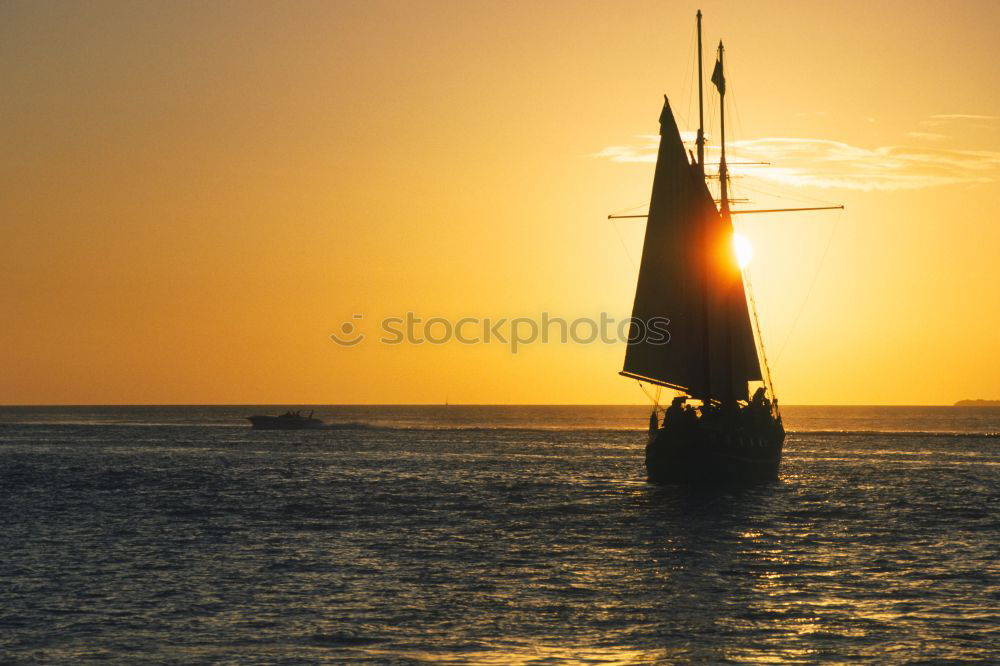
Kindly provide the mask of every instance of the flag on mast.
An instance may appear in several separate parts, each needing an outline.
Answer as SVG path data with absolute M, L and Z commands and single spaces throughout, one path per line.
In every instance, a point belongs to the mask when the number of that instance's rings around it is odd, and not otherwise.
M 721 94 L 725 94 L 725 80 L 723 72 L 723 66 L 721 58 L 716 60 L 717 61 L 711 77 L 711 81 L 717 88 Z

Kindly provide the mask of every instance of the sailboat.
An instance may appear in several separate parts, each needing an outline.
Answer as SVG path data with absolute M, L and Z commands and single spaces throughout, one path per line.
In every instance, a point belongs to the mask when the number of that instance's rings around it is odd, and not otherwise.
M 720 42 L 711 81 L 720 95 L 721 158 L 718 167 L 720 194 L 718 208 L 706 181 L 701 42 L 701 11 L 697 13 L 698 49 L 699 117 L 695 156 L 686 150 L 666 95 L 660 115 L 660 138 L 648 215 L 623 215 L 615 217 L 648 217 L 632 315 L 632 325 L 621 376 L 679 392 L 660 422 L 655 408 L 651 414 L 645 460 L 648 480 L 655 483 L 724 484 L 766 482 L 777 478 L 781 462 L 785 433 L 759 333 L 755 336 L 756 316 L 734 248 L 733 214 L 770 211 L 731 211 L 725 145 L 725 94 L 724 47 Z M 669 336 L 647 335 L 657 321 L 669 320 Z M 750 385 L 757 385 L 751 398 Z

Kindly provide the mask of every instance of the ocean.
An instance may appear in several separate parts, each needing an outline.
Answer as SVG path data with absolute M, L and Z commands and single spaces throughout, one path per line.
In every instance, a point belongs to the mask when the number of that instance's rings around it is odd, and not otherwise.
M 298 664 L 302 663 L 601 664 L 668 663 L 948 663 L 1000 661 L 1000 409 L 943 407 L 784 407 L 787 443 L 780 481 L 755 488 L 712 491 L 646 484 L 642 463 L 648 407 L 315 406 L 316 413 L 333 427 L 314 431 L 251 431 L 243 417 L 285 408 L 239 407 L 0 407 L 0 663 Z

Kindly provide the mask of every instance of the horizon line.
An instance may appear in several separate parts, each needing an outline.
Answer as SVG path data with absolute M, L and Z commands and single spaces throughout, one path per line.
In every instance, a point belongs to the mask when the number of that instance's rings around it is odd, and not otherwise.
M 649 407 L 651 403 L 455 403 L 429 402 L 371 403 L 326 403 L 292 402 L 272 403 L 268 402 L 228 403 L 167 403 L 52 403 L 0 404 L 0 409 L 10 408 L 59 407 L 283 407 L 294 406 L 317 407 L 510 407 Z M 783 403 L 780 407 L 955 407 L 957 402 L 973 401 L 992 402 L 997 400 L 991 399 L 964 398 L 949 404 L 932 403 Z

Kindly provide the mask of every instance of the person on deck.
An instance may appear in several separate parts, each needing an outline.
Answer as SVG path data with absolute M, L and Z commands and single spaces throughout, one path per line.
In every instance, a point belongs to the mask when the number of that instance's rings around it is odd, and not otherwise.
M 759 408 L 763 407 L 769 409 L 770 403 L 766 396 L 766 391 L 764 387 L 759 387 L 754 393 L 750 402 L 751 406 Z
M 683 396 L 678 396 L 673 399 L 671 404 L 666 410 L 664 414 L 663 423 L 665 429 L 668 425 L 675 426 L 679 425 L 682 421 L 684 417 L 684 404 L 687 398 Z
M 698 416 L 695 408 L 690 405 L 686 404 L 683 407 L 682 422 L 685 427 L 690 429 L 696 426 L 698 421 Z
M 772 418 L 772 406 L 771 402 L 766 396 L 766 392 L 764 387 L 760 387 L 755 392 L 746 410 L 750 418 L 750 422 L 754 428 L 760 430 L 768 427 Z

